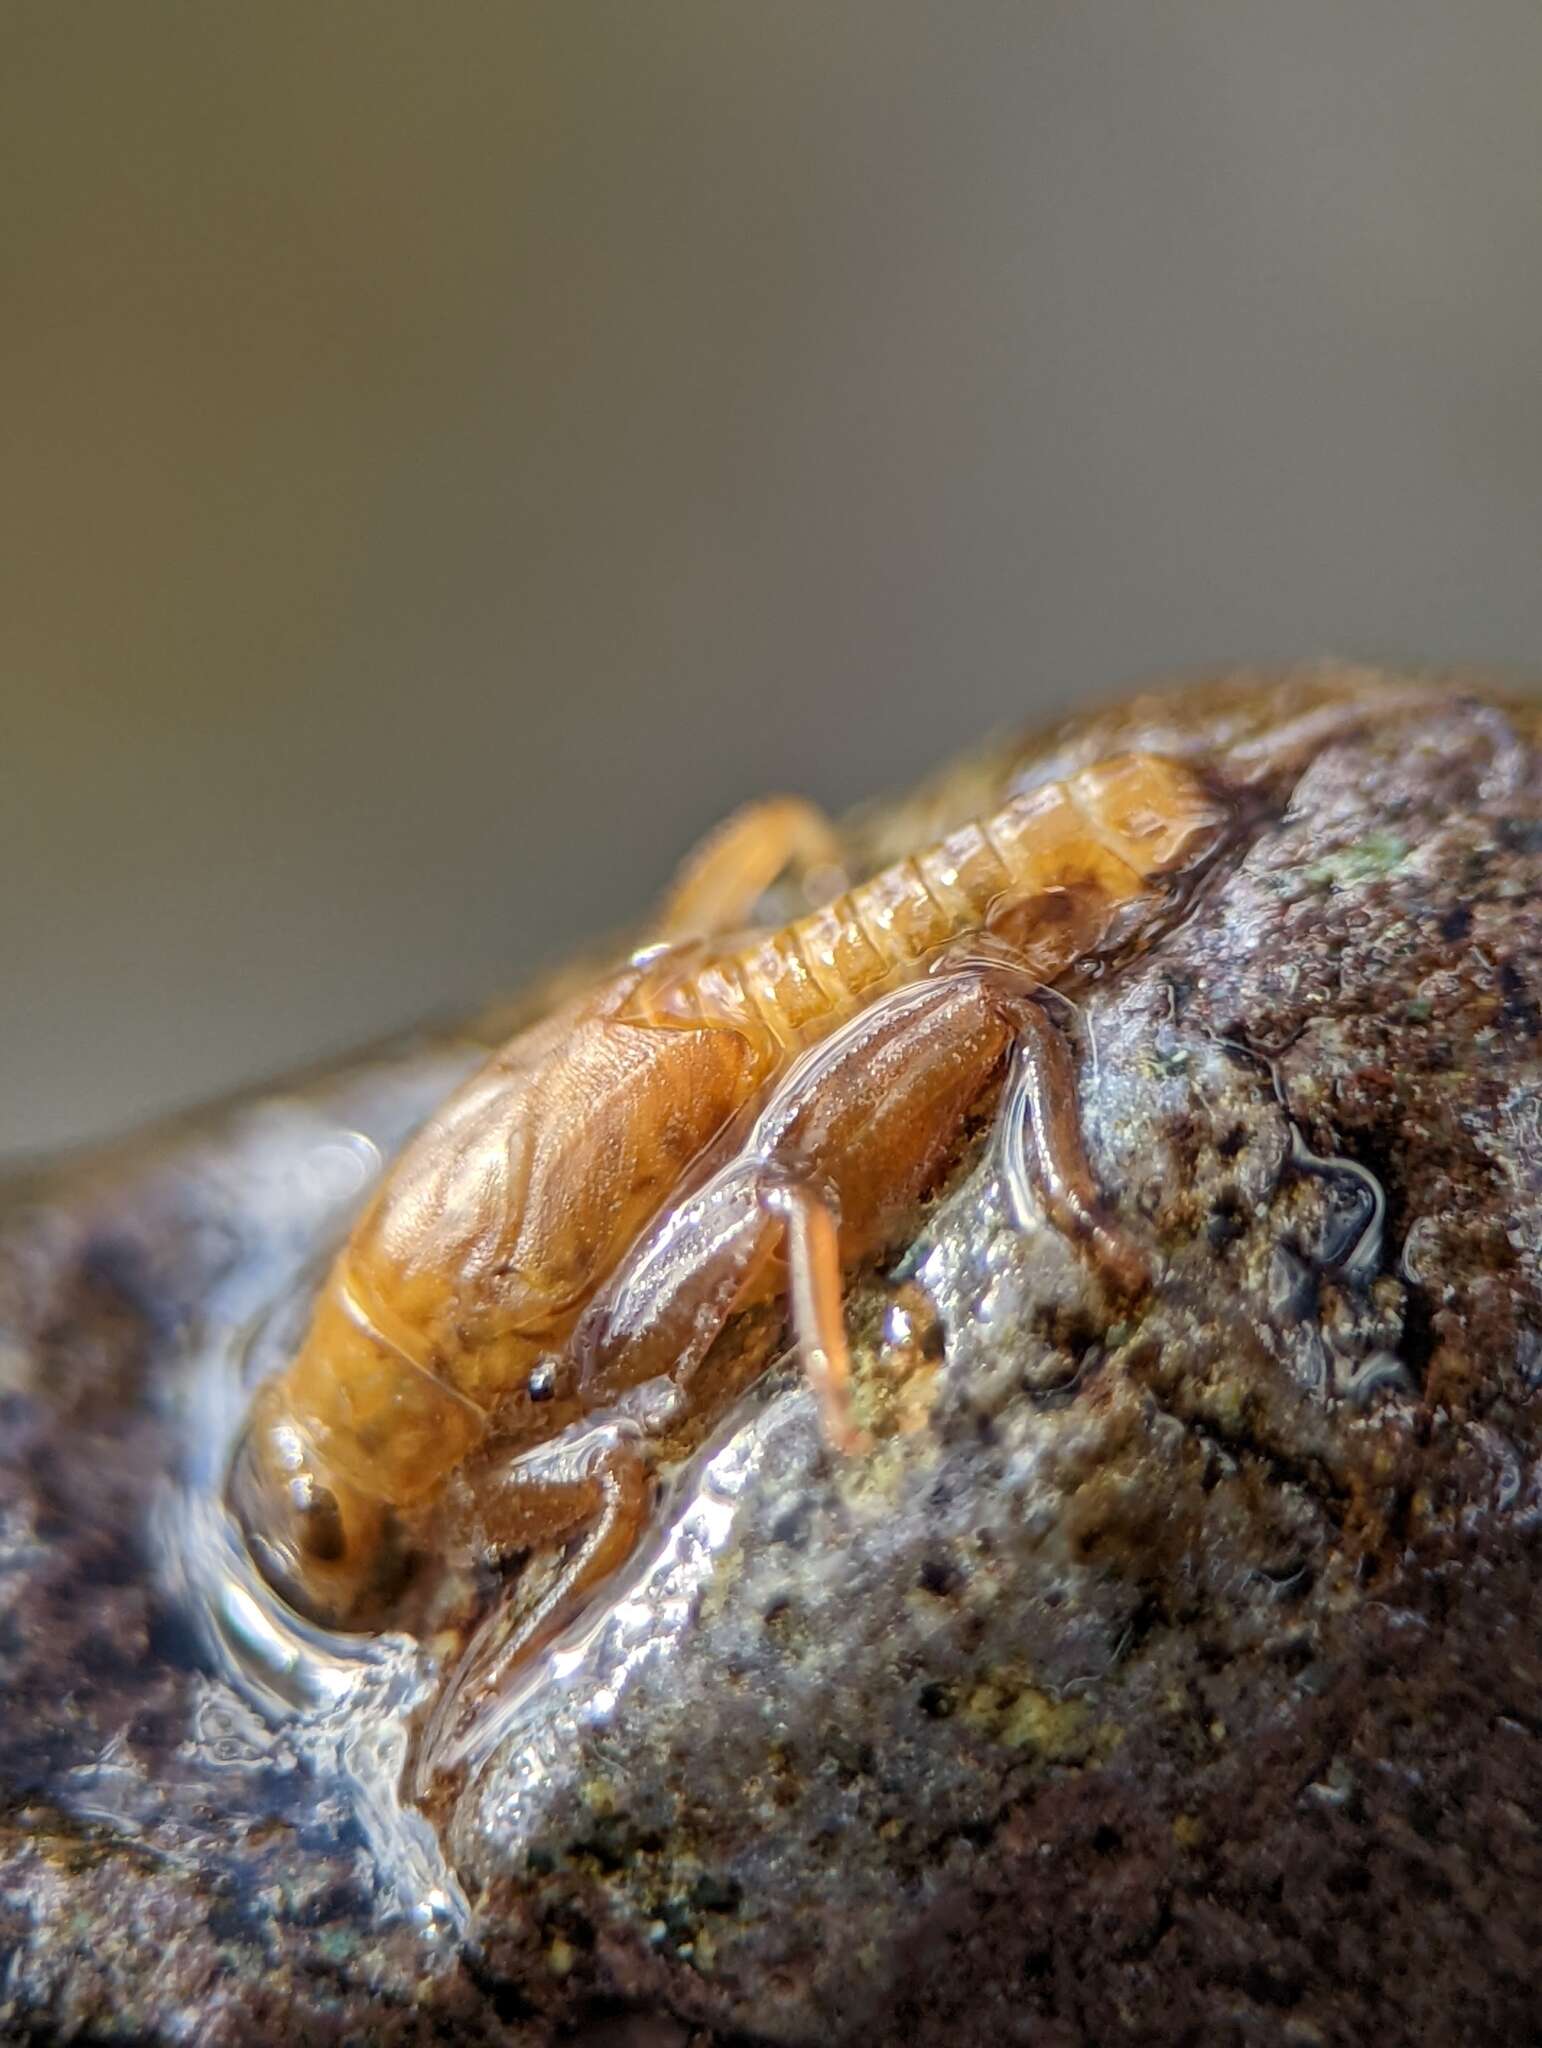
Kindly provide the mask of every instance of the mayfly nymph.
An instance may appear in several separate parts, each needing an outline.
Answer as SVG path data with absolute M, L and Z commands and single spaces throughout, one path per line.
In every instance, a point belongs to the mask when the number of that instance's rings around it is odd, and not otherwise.
M 1102 1202 L 1080 1143 L 1071 1052 L 1036 998 L 1078 963 L 1154 930 L 1228 832 L 1233 806 L 1206 774 L 1169 755 L 1131 750 L 1020 795 L 780 928 L 746 935 L 741 923 L 788 859 L 833 870 L 839 848 L 808 807 L 786 798 L 741 813 L 687 867 L 661 923 L 661 942 L 499 1050 L 403 1151 L 335 1260 L 297 1356 L 258 1391 L 232 1471 L 232 1494 L 263 1567 L 296 1603 L 345 1626 L 370 1613 L 391 1520 L 429 1509 L 450 1475 L 477 1458 L 482 1528 L 504 1550 L 571 1547 L 555 1584 L 521 1625 L 518 1654 L 533 1651 L 634 1548 L 649 1511 L 648 1465 L 634 1438 L 580 1428 L 633 1385 L 663 1375 L 684 1386 L 736 1309 L 780 1293 L 833 1445 L 861 1452 L 848 1400 L 842 1273 L 882 1248 L 946 1163 L 964 1119 L 1011 1062 L 1007 1134 L 1053 1222 L 1081 1243 L 1112 1289 L 1135 1293 L 1147 1282 L 1146 1254 Z

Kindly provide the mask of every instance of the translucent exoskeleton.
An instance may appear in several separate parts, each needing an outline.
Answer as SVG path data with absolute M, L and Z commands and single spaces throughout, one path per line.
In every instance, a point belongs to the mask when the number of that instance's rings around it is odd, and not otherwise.
M 782 798 L 732 819 L 688 865 L 660 922 L 660 943 L 499 1051 L 404 1150 L 336 1259 L 297 1357 L 259 1391 L 232 1472 L 233 1497 L 265 1570 L 295 1603 L 345 1626 L 377 1617 L 383 1539 L 394 1517 L 423 1517 L 458 1468 L 482 1473 L 478 1526 L 505 1551 L 566 1548 L 564 1566 L 504 1659 L 527 1657 L 632 1550 L 649 1510 L 649 1469 L 636 1436 L 582 1427 L 637 1383 L 666 1375 L 683 1388 L 736 1309 L 781 1295 L 832 1444 L 858 1455 L 865 1445 L 849 1409 L 842 1275 L 882 1249 L 947 1163 L 967 1115 L 1004 1076 L 1002 1141 L 1010 1182 L 1034 1186 L 1051 1219 L 1084 1247 L 1112 1290 L 1134 1293 L 1148 1278 L 1144 1251 L 1099 1196 L 1080 1144 L 1071 1053 L 1035 997 L 1074 966 L 1150 929 L 1223 840 L 1232 812 L 1224 794 L 1197 770 L 1164 755 L 1133 751 L 1022 795 L 777 930 L 744 936 L 741 923 L 788 860 L 838 885 L 840 843 L 808 805 Z

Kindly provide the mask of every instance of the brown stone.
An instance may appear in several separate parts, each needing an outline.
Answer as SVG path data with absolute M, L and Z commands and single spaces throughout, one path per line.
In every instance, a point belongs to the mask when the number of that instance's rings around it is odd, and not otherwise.
M 860 1398 L 881 1443 L 869 1460 L 831 1461 L 794 1374 L 772 1371 L 676 1478 L 644 1557 L 577 1634 L 558 1674 L 530 1684 L 436 1816 L 470 1939 L 418 1931 L 349 1780 L 350 1742 L 397 1678 L 377 1674 L 328 1717 L 259 1711 L 166 1531 L 220 1453 L 209 1368 L 306 1283 L 379 1152 L 387 1154 L 472 1057 L 471 1040 L 401 1047 L 15 1189 L 0 1238 L 0 2023 L 5 2039 L 545 2041 L 566 2028 L 613 2041 L 1501 2043 L 1531 2039 L 1542 1912 L 1542 1462 L 1542 766 L 1538 712 L 1444 683 L 1338 734 L 1310 725 L 1186 919 L 1144 955 L 1079 989 L 1070 1015 L 1092 1164 L 1123 1219 L 1159 1254 L 1159 1284 L 1140 1307 L 1117 1304 L 1053 1231 L 1011 1227 L 982 1119 L 894 1262 L 851 1286 Z M 1223 729 L 1233 751 L 1374 686 L 1365 676 L 1323 671 L 1134 707 L 982 760 L 857 826 L 852 844 L 873 861 L 988 802 L 1009 780 L 1157 731 L 1174 747 Z

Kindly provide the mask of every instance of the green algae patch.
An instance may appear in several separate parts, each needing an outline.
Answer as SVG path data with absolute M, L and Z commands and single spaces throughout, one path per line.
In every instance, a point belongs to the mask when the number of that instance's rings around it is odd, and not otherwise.
M 1407 841 L 1394 832 L 1376 829 L 1354 842 L 1302 867 L 1299 871 L 1299 880 L 1310 886 L 1330 889 L 1350 887 L 1387 876 L 1406 859 L 1411 850 Z

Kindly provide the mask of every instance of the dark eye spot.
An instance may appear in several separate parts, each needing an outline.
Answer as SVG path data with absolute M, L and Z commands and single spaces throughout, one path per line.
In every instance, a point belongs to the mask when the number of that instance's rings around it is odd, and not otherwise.
M 552 1398 L 556 1390 L 556 1365 L 554 1361 L 542 1361 L 531 1373 L 527 1387 L 528 1398 L 534 1403 L 544 1402 Z
M 342 1518 L 336 1497 L 329 1489 L 318 1487 L 308 1476 L 293 1480 L 289 1489 L 291 1502 L 296 1512 L 299 1540 L 308 1555 L 317 1563 L 334 1563 L 341 1559 L 346 1546 Z

